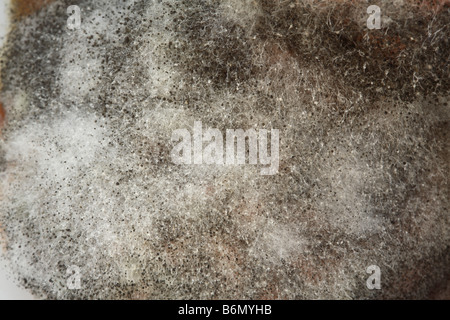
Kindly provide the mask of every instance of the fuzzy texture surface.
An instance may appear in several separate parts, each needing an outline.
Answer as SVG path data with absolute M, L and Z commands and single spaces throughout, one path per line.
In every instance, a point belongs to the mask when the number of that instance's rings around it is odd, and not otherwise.
M 98 298 L 167 299 L 350 299 L 433 298 L 446 288 L 450 275 L 449 185 L 449 11 L 444 1 L 377 1 L 382 10 L 382 30 L 366 29 L 368 1 L 357 1 L 230 0 L 78 1 L 82 16 L 81 30 L 68 30 L 66 8 L 74 2 L 58 0 L 19 20 L 10 35 L 1 60 L 2 81 L 0 121 L 7 115 L 0 144 L 0 228 L 5 257 L 18 281 L 39 297 L 54 299 Z M 280 171 L 275 176 L 261 176 L 256 166 L 174 165 L 170 157 L 172 131 L 182 128 L 192 129 L 195 120 L 218 130 L 258 128 L 280 130 Z M 378 265 L 382 272 L 382 290 L 367 290 L 367 266 Z M 81 272 L 81 290 L 67 288 L 67 268 L 78 265 Z

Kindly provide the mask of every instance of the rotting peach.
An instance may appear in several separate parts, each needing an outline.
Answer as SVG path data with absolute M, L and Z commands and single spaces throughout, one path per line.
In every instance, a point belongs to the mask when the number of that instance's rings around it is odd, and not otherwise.
M 19 20 L 36 12 L 53 1 L 54 0 L 12 0 L 11 2 L 13 10 L 13 14 L 14 18 L 19 19 Z
M 1 135 L 1 130 L 5 122 L 6 118 L 6 113 L 1 102 L 0 103 L 0 133 Z

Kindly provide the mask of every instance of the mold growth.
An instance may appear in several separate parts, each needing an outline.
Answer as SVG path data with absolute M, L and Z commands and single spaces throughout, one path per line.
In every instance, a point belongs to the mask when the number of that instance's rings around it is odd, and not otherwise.
M 38 297 L 68 299 L 92 298 L 177 299 L 423 298 L 432 296 L 449 277 L 448 154 L 448 28 L 448 11 L 443 10 L 433 16 L 408 4 L 398 7 L 382 2 L 387 19 L 383 30 L 370 32 L 364 28 L 365 7 L 354 2 L 280 1 L 175 1 L 79 1 L 83 21 L 79 30 L 65 29 L 69 1 L 56 1 L 17 22 L 2 58 L 2 102 L 8 118 L 0 144 L 0 218 L 6 249 L 5 257 L 15 278 Z M 192 128 L 196 120 L 211 129 L 280 129 L 280 173 L 263 177 L 255 166 L 178 166 L 170 160 L 172 131 Z M 383 290 L 376 292 L 366 290 L 366 268 L 375 263 L 383 270 Z M 69 290 L 67 268 L 80 267 L 81 290 Z

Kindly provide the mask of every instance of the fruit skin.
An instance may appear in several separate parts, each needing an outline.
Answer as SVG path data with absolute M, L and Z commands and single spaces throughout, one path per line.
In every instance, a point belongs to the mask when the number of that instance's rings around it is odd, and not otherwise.
M 13 14 L 16 19 L 20 19 L 32 14 L 37 11 L 39 10 L 46 5 L 47 5 L 55 0 L 12 0 L 11 2 L 13 10 Z
M 3 126 L 6 118 L 6 113 L 1 102 L 0 103 L 0 130 L 1 130 Z M 1 131 L 0 132 L 1 134 Z

